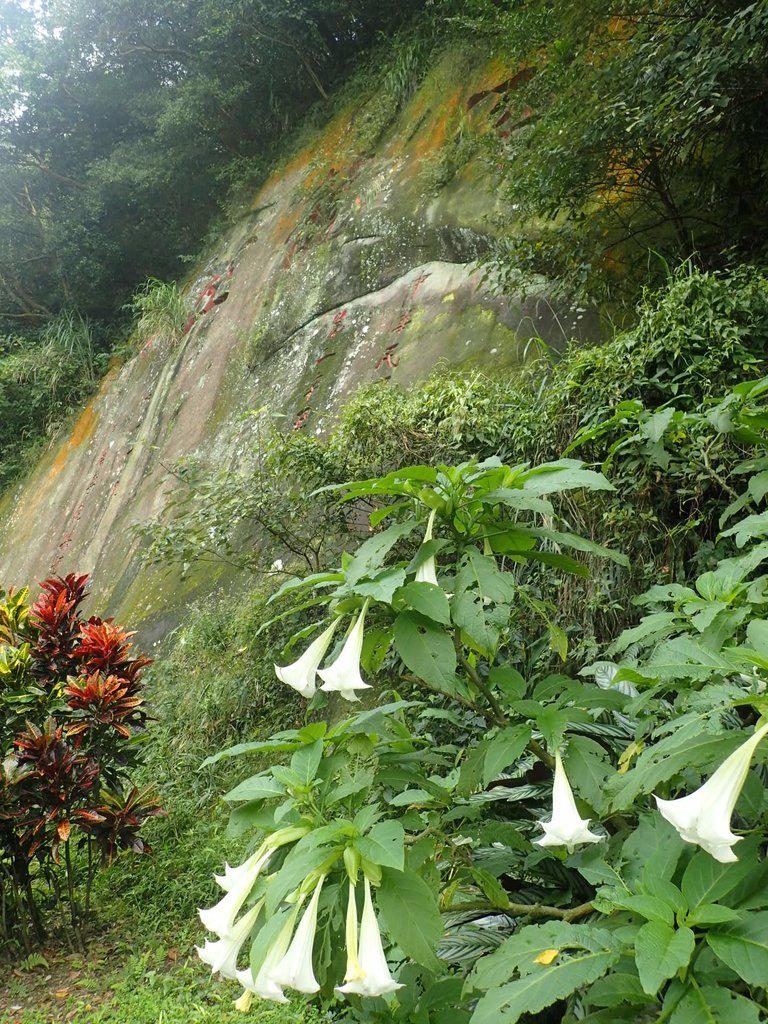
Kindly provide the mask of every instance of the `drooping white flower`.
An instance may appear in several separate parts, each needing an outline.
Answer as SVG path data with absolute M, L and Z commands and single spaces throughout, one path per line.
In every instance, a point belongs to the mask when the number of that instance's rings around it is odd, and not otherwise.
M 244 989 L 239 998 L 234 1001 L 234 1005 L 237 1010 L 244 1013 L 248 1012 L 252 1003 L 253 995 L 251 991 Z M 238 972 L 238 977 L 239 975 L 241 972 Z
M 546 834 L 533 842 L 544 847 L 565 845 L 569 853 L 572 853 L 575 846 L 581 843 L 592 843 L 601 841 L 603 837 L 590 832 L 588 827 L 590 819 L 581 819 L 576 806 L 572 791 L 563 766 L 559 751 L 555 757 L 555 769 L 553 787 L 553 806 L 551 820 L 540 824 Z
M 363 975 L 360 967 L 358 955 L 358 927 L 355 886 L 350 878 L 349 885 L 349 893 L 346 917 L 345 935 L 347 958 L 347 964 L 344 979 L 345 983 L 359 980 Z
M 267 974 L 270 981 L 281 987 L 288 987 L 306 994 L 311 994 L 318 991 L 320 987 L 314 975 L 312 960 L 312 955 L 317 922 L 318 903 L 325 876 L 319 878 L 311 899 L 298 925 L 288 948 L 283 957 Z
M 426 582 L 438 586 L 436 574 L 436 564 L 435 557 L 433 554 L 423 561 L 417 568 L 415 576 L 415 582 Z M 432 534 L 435 515 L 435 510 L 433 509 L 430 514 L 423 540 L 423 544 L 432 540 Z
M 232 867 L 226 862 L 224 875 L 214 875 L 215 881 L 224 891 L 228 892 L 239 885 L 242 877 L 250 872 L 255 863 L 263 858 L 262 868 L 271 853 L 280 846 L 293 842 L 307 834 L 309 830 L 308 826 L 287 826 L 271 834 L 263 841 L 258 849 L 240 865 Z
M 369 880 L 364 878 L 365 896 L 360 929 L 359 946 L 355 955 L 354 946 L 357 935 L 356 907 L 353 887 L 350 882 L 350 896 L 347 914 L 347 971 L 345 975 L 345 984 L 337 987 L 337 991 L 344 994 L 357 994 L 369 997 L 381 996 L 395 991 L 403 986 L 392 978 L 384 952 L 379 929 L 372 901 Z
M 262 999 L 286 1004 L 288 1000 L 284 995 L 282 986 L 272 979 L 271 972 L 283 959 L 288 949 L 296 919 L 301 905 L 299 902 L 289 914 L 277 937 L 268 951 L 254 979 L 250 966 L 246 969 L 237 972 L 237 979 L 247 992 Z
M 206 909 L 199 909 L 199 916 L 205 928 L 223 937 L 231 933 L 237 915 L 252 889 L 255 881 L 262 868 L 268 861 L 272 854 L 271 849 L 265 852 L 259 850 L 240 866 L 233 869 L 225 866 L 230 875 L 224 875 L 226 894 L 216 905 Z
M 358 701 L 357 690 L 370 688 L 369 684 L 364 682 L 360 674 L 360 661 L 364 637 L 364 622 L 369 602 L 366 601 L 357 618 L 352 626 L 339 655 L 332 665 L 317 672 L 324 681 L 320 688 L 324 691 L 338 692 L 342 697 L 350 701 Z
M 279 679 L 299 692 L 303 697 L 310 698 L 314 696 L 316 689 L 315 677 L 318 669 L 330 645 L 336 628 L 341 619 L 337 617 L 326 630 L 315 639 L 301 656 L 292 664 L 282 667 L 275 665 L 275 672 Z
M 731 847 L 742 839 L 731 832 L 730 823 L 734 808 L 747 776 L 752 756 L 758 744 L 768 733 L 768 722 L 759 729 L 733 752 L 701 787 L 690 795 L 673 800 L 665 800 L 655 797 L 660 812 L 674 827 L 684 841 L 700 846 L 715 859 L 723 863 L 733 862 L 738 860 Z
M 216 942 L 206 941 L 204 947 L 196 947 L 200 959 L 211 967 L 213 973 L 217 972 L 226 978 L 235 979 L 237 970 L 236 964 L 238 955 L 243 944 L 249 936 L 263 905 L 263 900 L 260 900 L 238 921 L 234 925 L 230 933 L 225 935 Z

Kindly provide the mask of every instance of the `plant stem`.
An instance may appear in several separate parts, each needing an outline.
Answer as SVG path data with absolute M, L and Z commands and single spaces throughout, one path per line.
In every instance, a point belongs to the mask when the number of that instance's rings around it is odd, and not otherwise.
M 507 907 L 501 908 L 496 905 L 486 901 L 473 901 L 454 905 L 443 909 L 443 911 L 459 912 L 468 911 L 487 911 L 504 912 L 514 916 L 523 916 L 559 919 L 570 923 L 595 911 L 592 903 L 588 902 L 569 909 L 560 908 L 539 904 L 530 904 L 510 903 Z
M 480 677 L 476 670 L 467 659 L 457 639 L 454 638 L 455 645 L 459 662 L 462 666 L 472 682 L 482 694 L 492 710 L 495 723 L 499 725 L 508 725 L 508 720 L 497 700 L 487 683 Z

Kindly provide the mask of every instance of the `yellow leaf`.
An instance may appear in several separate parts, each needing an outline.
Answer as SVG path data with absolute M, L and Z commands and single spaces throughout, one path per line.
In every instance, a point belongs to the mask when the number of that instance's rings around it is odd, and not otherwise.
M 540 964 L 547 966 L 552 963 L 559 953 L 559 949 L 549 949 L 545 950 L 535 958 L 534 962 Z
M 619 757 L 619 763 L 618 772 L 621 774 L 626 773 L 630 766 L 633 759 L 641 753 L 645 745 L 643 741 L 632 741 Z

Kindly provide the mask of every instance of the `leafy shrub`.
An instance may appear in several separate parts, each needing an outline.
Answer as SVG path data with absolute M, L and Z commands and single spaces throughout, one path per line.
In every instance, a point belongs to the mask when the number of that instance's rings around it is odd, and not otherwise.
M 0 595 L 0 751 L 4 757 L 0 779 L 0 893 L 3 909 L 0 939 L 6 947 L 21 942 L 28 950 L 32 936 L 42 941 L 45 925 L 38 904 L 41 894 L 52 900 L 63 914 L 66 908 L 73 938 L 81 945 L 89 916 L 90 889 L 98 863 L 111 864 L 122 848 L 139 853 L 151 852 L 139 833 L 147 818 L 162 813 L 150 791 L 132 785 L 129 774 L 138 761 L 138 741 L 147 716 L 142 695 L 142 671 L 149 663 L 145 657 L 131 657 L 130 634 L 110 620 L 83 619 L 79 608 L 86 596 L 88 576 L 71 575 L 44 580 L 39 600 L 29 606 L 26 590 Z M 81 883 L 85 897 L 77 894 Z
M 590 572 L 582 558 L 621 558 L 564 528 L 554 497 L 611 489 L 607 479 L 573 461 L 510 468 L 493 459 L 481 464 L 412 467 L 337 488 L 341 501 L 371 500 L 373 535 L 334 567 L 281 588 L 302 609 L 310 595 L 327 608 L 329 625 L 293 663 L 277 670 L 281 680 L 310 700 L 309 711 L 374 690 L 364 710 L 332 705 L 329 719 L 221 751 L 207 762 L 259 754 L 290 759 L 252 774 L 227 793 L 233 834 L 255 834 L 249 858 L 217 879 L 226 896 L 199 916 L 217 937 L 200 949 L 201 959 L 231 979 L 241 949 L 250 945 L 249 965 L 237 973 L 244 1007 L 254 998 L 282 1000 L 284 988 L 341 1000 L 346 1018 L 362 1021 L 513 1023 L 551 1007 L 551 1020 L 642 1021 L 666 1014 L 674 1024 L 732 1011 L 754 1023 L 762 1016 L 767 817 L 763 792 L 768 636 L 765 628 L 768 515 L 758 511 L 724 531 L 728 551 L 690 586 L 661 583 L 636 599 L 646 613 L 639 626 L 623 632 L 607 653 L 623 659 L 583 665 L 577 675 L 562 671 L 568 643 L 533 570 L 539 562 L 562 574 Z M 765 419 L 750 408 L 768 389 L 768 379 L 738 391 L 740 403 L 724 399 L 734 432 L 750 432 L 763 451 L 747 491 L 759 509 L 766 495 Z M 532 662 L 525 649 L 543 652 Z

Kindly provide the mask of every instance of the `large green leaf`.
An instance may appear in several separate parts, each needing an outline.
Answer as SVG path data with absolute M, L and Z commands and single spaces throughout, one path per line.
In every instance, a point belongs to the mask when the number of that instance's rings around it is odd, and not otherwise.
M 705 725 L 697 720 L 686 725 L 642 752 L 633 769 L 623 775 L 617 775 L 609 781 L 606 788 L 611 796 L 611 805 L 614 810 L 621 810 L 631 806 L 640 794 L 653 792 L 657 786 L 685 769 L 707 766 L 720 763 L 745 739 L 741 733 L 735 732 L 716 734 L 705 731 Z
M 504 728 L 495 736 L 487 742 L 482 771 L 482 782 L 485 787 L 502 771 L 515 763 L 525 749 L 531 737 L 531 727 L 525 724 Z
M 455 682 L 457 659 L 453 642 L 446 632 L 428 618 L 415 611 L 403 611 L 397 617 L 394 624 L 394 637 L 397 650 L 404 663 L 415 675 L 444 692 L 452 692 Z
M 614 1007 L 626 1004 L 647 1004 L 650 1000 L 644 991 L 637 975 L 624 972 L 613 972 L 598 980 L 589 990 L 586 997 L 591 1005 L 603 1007 Z
M 441 588 L 432 583 L 422 581 L 418 582 L 414 581 L 400 588 L 395 596 L 403 599 L 409 607 L 437 623 L 451 625 L 450 608 L 447 596 Z
M 284 786 L 267 773 L 262 773 L 245 780 L 224 795 L 223 799 L 228 802 L 250 801 L 263 800 L 283 795 L 286 791 Z
M 619 946 L 608 931 L 588 925 L 581 925 L 554 920 L 539 924 L 526 926 L 508 938 L 492 953 L 479 961 L 467 981 L 467 990 L 492 990 L 505 983 L 516 973 L 525 975 L 533 971 L 539 971 L 541 966 L 536 961 L 542 954 L 551 949 L 566 950 L 580 949 L 595 952 L 603 950 L 618 950 Z
M 741 841 L 736 848 L 739 859 L 734 863 L 721 863 L 703 851 L 698 851 L 687 866 L 681 882 L 681 889 L 691 910 L 702 904 L 714 903 L 726 896 L 757 870 L 756 854 L 760 843 L 756 837 Z
M 768 911 L 745 912 L 742 920 L 710 930 L 707 934 L 707 942 L 718 957 L 749 984 L 764 987 L 768 978 Z
M 613 775 L 613 771 L 604 748 L 595 741 L 585 737 L 573 736 L 569 741 L 565 763 L 566 771 L 574 790 L 599 814 L 606 802 L 605 781 L 609 775 Z
M 383 531 L 372 536 L 361 545 L 347 566 L 345 573 L 346 585 L 340 588 L 340 593 L 352 588 L 364 577 L 368 576 L 381 567 L 384 557 L 398 541 L 412 532 L 418 525 L 414 519 L 406 522 L 395 523 Z
M 402 824 L 396 820 L 387 820 L 379 822 L 373 826 L 368 834 L 356 840 L 355 845 L 362 856 L 379 866 L 392 868 L 402 872 L 404 863 L 404 832 Z
M 638 930 L 635 940 L 635 960 L 643 989 L 649 995 L 654 996 L 665 980 L 674 976 L 678 970 L 688 965 L 695 947 L 695 937 L 693 931 L 686 927 L 675 929 L 669 925 L 658 921 L 651 921 Z
M 377 891 L 376 898 L 387 933 L 406 955 L 428 969 L 439 973 L 442 965 L 434 953 L 443 931 L 443 924 L 435 895 L 423 879 L 412 871 L 396 871 L 384 866 L 381 886 Z
M 535 467 L 522 474 L 520 479 L 525 492 L 529 494 L 543 495 L 573 489 L 602 490 L 612 491 L 616 489 L 603 474 L 583 468 L 583 463 L 577 460 L 562 459 L 555 462 L 547 463 Z
M 548 541 L 586 553 L 611 560 L 625 567 L 629 567 L 629 560 L 624 554 L 602 546 L 581 536 L 567 532 L 562 532 L 544 527 L 531 528 L 532 534 Z
M 534 1014 L 553 1003 L 592 983 L 604 974 L 619 959 L 619 951 L 585 952 L 525 976 L 491 991 L 481 998 L 471 1018 L 471 1024 L 513 1024 L 525 1014 Z
M 293 754 L 290 764 L 292 770 L 302 781 L 303 785 L 307 786 L 315 779 L 323 754 L 323 739 L 317 739 L 314 743 L 303 746 Z
M 678 1003 L 669 1019 L 669 1024 L 760 1024 L 761 1014 L 759 1006 L 750 1000 L 724 987 L 700 986 L 693 984 Z

